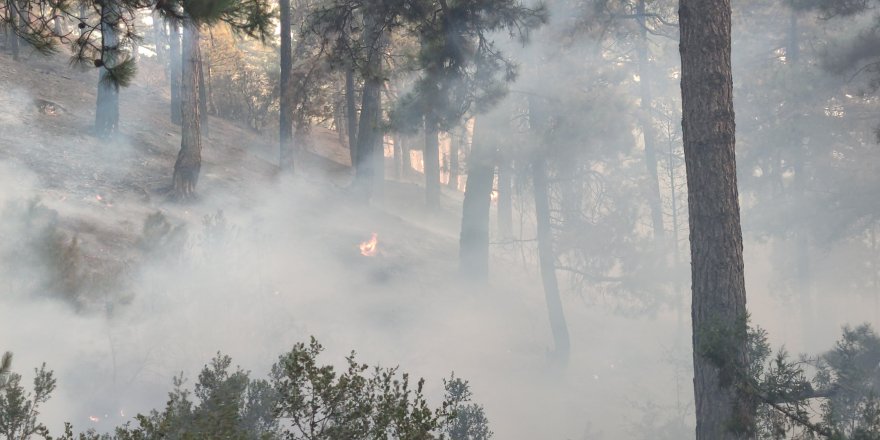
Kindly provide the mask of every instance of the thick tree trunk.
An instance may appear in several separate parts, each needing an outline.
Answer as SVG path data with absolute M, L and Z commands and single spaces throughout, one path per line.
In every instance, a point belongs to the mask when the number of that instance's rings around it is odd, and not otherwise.
M 204 71 L 205 65 L 200 47 L 198 63 L 199 63 L 198 76 L 199 103 L 200 129 L 201 133 L 206 139 L 209 135 L 209 126 L 207 104 L 207 89 L 205 83 L 205 78 Z
M 348 142 L 352 164 L 356 164 L 356 153 L 357 141 L 358 121 L 356 105 L 356 93 L 354 81 L 354 71 L 352 67 L 346 69 L 345 87 L 346 111 L 347 122 Z
M 488 283 L 489 271 L 489 219 L 494 166 L 492 158 L 492 150 L 484 138 L 478 133 L 480 121 L 476 121 L 475 125 L 472 147 L 467 163 L 467 178 L 464 196 L 459 247 L 459 254 L 460 272 L 463 278 L 469 281 L 483 284 Z
M 461 140 L 463 136 L 458 133 L 459 130 L 454 130 L 450 132 L 450 147 L 448 163 L 449 169 L 449 173 L 448 186 L 453 190 L 458 191 L 458 187 L 459 169 L 460 165 L 459 160 L 459 153 Z
M 637 19 L 640 26 L 640 39 L 637 49 L 638 67 L 640 79 L 640 116 L 644 147 L 645 160 L 648 176 L 648 197 L 655 240 L 662 241 L 665 236 L 661 196 L 658 175 L 658 165 L 655 147 L 655 135 L 652 112 L 652 94 L 650 82 L 651 74 L 649 70 L 647 29 L 645 22 L 645 0 L 639 0 L 637 6 Z
M 429 208 L 435 208 L 439 207 L 440 193 L 440 169 L 438 127 L 436 119 L 429 112 L 424 119 L 425 142 L 423 154 L 426 197 L 426 203 Z
M 544 289 L 550 325 L 554 341 L 553 359 L 561 363 L 566 363 L 568 359 L 570 350 L 570 341 L 556 274 L 556 257 L 553 248 L 553 241 L 550 216 L 548 186 L 545 160 L 541 152 L 534 154 L 532 161 L 532 168 L 537 227 L 537 239 L 541 276 Z
M 362 196 L 367 200 L 372 196 L 372 187 L 374 183 L 376 173 L 374 156 L 377 142 L 381 135 L 381 128 L 379 124 L 380 98 L 381 80 L 377 78 L 369 78 L 365 82 L 362 94 L 362 102 L 355 155 L 355 169 L 356 175 L 355 182 Z
M 279 165 L 282 171 L 293 171 L 294 162 L 293 145 L 293 84 L 291 83 L 292 69 L 291 5 L 289 0 L 279 0 L 281 29 L 280 66 L 281 70 L 280 83 L 280 125 L 279 129 L 280 149 Z
M 746 299 L 743 266 L 742 242 L 735 159 L 735 124 L 732 94 L 731 53 L 731 12 L 729 0 L 681 0 L 679 10 L 684 152 L 687 172 L 692 280 L 692 314 L 695 379 L 696 440 L 730 440 L 751 438 L 750 432 L 754 429 L 755 407 L 748 395 L 737 390 L 736 379 L 748 370 L 747 342 L 745 337 Z M 724 353 L 723 361 L 706 356 L 710 353 Z
M 355 186 L 362 200 L 366 202 L 371 199 L 377 178 L 377 174 L 385 170 L 376 170 L 376 149 L 382 148 L 383 131 L 381 125 L 381 90 L 384 82 L 381 71 L 384 36 L 381 29 L 377 29 L 376 18 L 367 13 L 365 20 L 364 42 L 367 49 L 367 70 L 364 74 L 364 85 L 362 93 L 362 100 L 355 152 Z
M 502 157 L 497 167 L 498 179 L 497 219 L 499 233 L 503 238 L 512 237 L 512 169 L 510 160 L 506 158 Z
M 182 101 L 181 96 L 181 65 L 182 57 L 180 41 L 180 32 L 179 25 L 175 22 L 169 22 L 170 51 L 169 58 L 169 76 L 170 92 L 171 98 L 170 102 L 171 122 L 180 125 L 182 121 L 181 105 Z
M 117 32 L 119 16 L 112 6 L 101 6 L 101 34 L 103 50 L 101 55 L 103 64 L 100 69 L 97 90 L 97 98 L 95 118 L 95 135 L 102 138 L 108 138 L 118 133 L 119 119 L 119 88 L 110 77 L 109 68 L 115 67 L 118 59 L 119 42 Z
M 199 176 L 201 164 L 201 140 L 199 108 L 199 41 L 199 27 L 189 21 L 184 27 L 183 46 L 181 102 L 182 116 L 182 125 L 181 148 L 175 165 L 172 186 L 173 197 L 177 199 L 188 199 L 194 195 Z

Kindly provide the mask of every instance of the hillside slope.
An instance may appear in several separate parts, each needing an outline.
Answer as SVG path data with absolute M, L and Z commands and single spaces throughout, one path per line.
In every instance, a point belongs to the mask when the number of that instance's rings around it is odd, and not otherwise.
M 471 380 L 476 399 L 484 404 L 498 439 L 581 438 L 591 425 L 612 438 L 621 438 L 632 412 L 632 400 L 669 392 L 667 382 L 653 379 L 673 375 L 655 364 L 647 375 L 643 365 L 668 350 L 661 346 L 643 347 L 637 334 L 674 331 L 645 320 L 624 320 L 585 308 L 578 297 L 564 298 L 574 343 L 569 368 L 561 372 L 546 362 L 550 337 L 543 294 L 532 267 L 513 258 L 493 260 L 492 287 L 476 289 L 456 282 L 460 194 L 445 191 L 442 210 L 425 211 L 421 187 L 411 182 L 386 182 L 384 199 L 368 206 L 345 190 L 352 174 L 334 133 L 316 129 L 314 149 L 301 155 L 296 177 L 279 176 L 274 162 L 277 152 L 273 139 L 212 117 L 204 145 L 202 174 L 195 203 L 169 204 L 164 195 L 179 146 L 179 128 L 168 122 L 168 96 L 161 77 L 146 60 L 140 80 L 121 92 L 121 137 L 105 143 L 88 134 L 94 114 L 96 73 L 69 70 L 63 56 L 15 61 L 0 53 L 0 287 L 0 349 L 14 351 L 19 372 L 44 361 L 59 374 L 59 391 L 43 412 L 53 431 L 69 420 L 78 428 L 108 429 L 136 413 L 162 406 L 173 375 L 184 370 L 190 377 L 219 350 L 262 377 L 280 352 L 314 334 L 327 346 L 327 360 L 339 363 L 354 348 L 365 362 L 394 365 L 428 379 L 427 391 L 436 398 L 449 371 Z M 363 257 L 357 245 L 378 233 L 378 256 Z

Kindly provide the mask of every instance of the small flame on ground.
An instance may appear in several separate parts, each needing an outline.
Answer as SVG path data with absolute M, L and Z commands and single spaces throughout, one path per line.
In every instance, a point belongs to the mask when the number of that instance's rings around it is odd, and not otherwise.
M 99 417 L 95 416 L 89 416 L 89 420 L 92 422 L 96 423 L 100 421 Z
M 361 255 L 371 257 L 376 255 L 378 250 L 378 233 L 373 232 L 369 241 L 362 242 L 359 246 Z

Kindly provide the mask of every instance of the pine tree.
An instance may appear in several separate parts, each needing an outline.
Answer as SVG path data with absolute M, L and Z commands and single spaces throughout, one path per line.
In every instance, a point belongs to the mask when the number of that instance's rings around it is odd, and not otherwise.
M 279 166 L 282 171 L 293 171 L 293 85 L 291 79 L 293 64 L 292 60 L 291 7 L 290 0 L 280 0 L 279 4 L 280 12 L 280 31 L 281 35 L 280 56 L 280 64 L 281 72 L 279 85 L 280 91 L 280 132 L 279 136 L 280 142 L 280 153 Z
M 743 266 L 743 250 L 739 208 L 735 155 L 735 128 L 732 96 L 731 47 L 731 12 L 729 0 L 681 0 L 679 12 L 684 151 L 687 173 L 692 271 L 692 301 L 696 427 L 696 440 L 730 440 L 751 438 L 755 425 L 755 404 L 740 384 L 740 377 L 749 367 L 746 327 L 746 297 Z

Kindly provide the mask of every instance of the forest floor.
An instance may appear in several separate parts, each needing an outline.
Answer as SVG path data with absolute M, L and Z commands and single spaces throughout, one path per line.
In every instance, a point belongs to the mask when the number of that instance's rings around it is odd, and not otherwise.
M 316 128 L 309 148 L 298 156 L 296 177 L 280 176 L 276 165 L 277 147 L 274 138 L 217 118 L 210 119 L 196 201 L 180 205 L 165 198 L 180 141 L 179 128 L 169 122 L 169 98 L 159 66 L 145 59 L 138 80 L 120 92 L 120 137 L 104 142 L 88 133 L 94 119 L 96 72 L 69 69 L 64 57 L 28 56 L 20 63 L 0 53 L 0 202 L 5 226 L 0 231 L 8 294 L 0 307 L 0 346 L 15 351 L 17 366 L 26 369 L 45 361 L 59 373 L 59 397 L 44 412 L 56 428 L 62 419 L 90 428 L 89 414 L 107 414 L 108 423 L 123 423 L 123 414 L 161 406 L 174 373 L 185 370 L 190 376 L 219 349 L 260 376 L 283 350 L 313 334 L 327 346 L 328 362 L 340 362 L 349 349 L 357 349 L 365 362 L 397 365 L 429 380 L 429 392 L 436 394 L 450 371 L 471 380 L 477 401 L 484 403 L 498 439 L 639 438 L 634 432 L 669 422 L 668 414 L 687 414 L 687 380 L 669 382 L 687 368 L 688 356 L 674 348 L 682 330 L 668 321 L 633 320 L 590 309 L 582 298 L 570 294 L 565 299 L 574 344 L 569 368 L 561 371 L 546 361 L 550 343 L 543 294 L 534 270 L 515 253 L 496 251 L 491 288 L 476 290 L 455 281 L 461 193 L 445 189 L 440 210 L 426 210 L 418 180 L 386 180 L 383 200 L 369 205 L 354 199 L 346 188 L 352 176 L 347 152 L 332 131 Z M 37 198 L 58 216 L 49 257 L 55 266 L 38 270 L 18 266 L 30 227 L 10 221 L 21 201 Z M 357 245 L 375 233 L 380 237 L 377 257 L 362 257 Z M 167 229 L 146 227 L 148 216 L 161 211 Z M 661 335 L 664 343 L 644 344 L 644 334 Z M 46 274 L 49 269 L 62 271 L 61 279 Z

